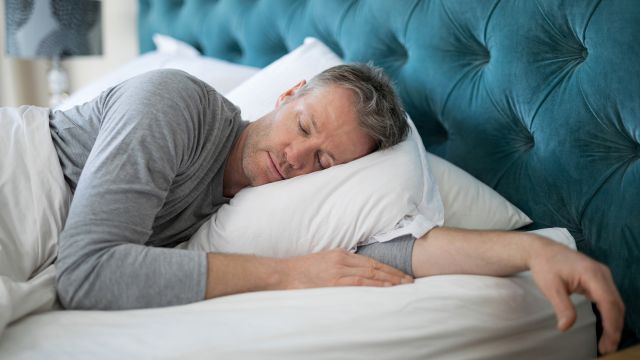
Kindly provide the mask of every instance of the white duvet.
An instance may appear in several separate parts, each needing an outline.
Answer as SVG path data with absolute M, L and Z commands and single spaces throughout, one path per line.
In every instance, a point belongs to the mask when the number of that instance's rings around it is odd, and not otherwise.
M 528 272 L 508 278 L 461 275 L 441 276 L 419 279 L 414 284 L 385 288 L 351 287 L 248 293 L 182 306 L 156 309 L 112 312 L 92 311 L 52 311 L 55 299 L 53 262 L 55 257 L 57 237 L 65 218 L 70 199 L 49 134 L 47 108 L 0 108 L 0 304 L 0 358 L 20 359 L 41 358 L 53 359 L 120 358 L 312 359 L 316 358 L 365 359 L 515 359 L 583 359 L 595 356 L 595 322 L 590 303 L 582 296 L 572 296 L 578 311 L 578 321 L 568 333 L 557 332 L 552 307 L 536 288 Z M 541 234 L 575 247 L 573 240 L 565 229 L 545 229 Z
M 51 140 L 48 124 L 49 109 L 30 106 L 25 106 L 18 108 L 0 108 L 0 312 L 0 335 L 8 323 L 32 312 L 50 309 L 55 301 L 54 279 L 55 271 L 52 264 L 56 256 L 58 235 L 66 216 L 71 197 L 69 189 L 64 180 L 61 168 Z

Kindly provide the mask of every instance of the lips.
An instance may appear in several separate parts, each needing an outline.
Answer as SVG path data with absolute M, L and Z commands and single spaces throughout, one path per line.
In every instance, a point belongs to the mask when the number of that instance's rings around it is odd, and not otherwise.
M 281 172 L 278 168 L 272 157 L 270 153 L 268 153 L 268 156 L 274 172 L 280 179 L 278 180 L 284 180 L 285 178 Z

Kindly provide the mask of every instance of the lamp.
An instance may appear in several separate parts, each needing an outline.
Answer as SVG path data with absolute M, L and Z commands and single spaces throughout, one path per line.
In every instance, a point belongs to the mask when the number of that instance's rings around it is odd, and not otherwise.
M 55 107 L 67 96 L 69 84 L 68 76 L 61 64 L 60 60 L 69 56 L 88 55 L 100 55 L 102 51 L 101 26 L 101 1 L 93 0 L 5 0 L 6 34 L 6 53 L 11 56 L 24 59 L 47 58 L 51 60 L 51 64 L 48 76 L 50 95 L 50 106 Z

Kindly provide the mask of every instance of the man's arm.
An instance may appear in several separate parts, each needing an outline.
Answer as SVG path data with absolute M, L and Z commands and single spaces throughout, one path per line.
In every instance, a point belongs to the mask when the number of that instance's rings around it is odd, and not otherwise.
M 389 286 L 414 282 L 411 277 L 394 268 L 364 256 L 350 253 L 345 250 L 337 249 L 303 256 L 281 259 L 243 255 L 212 253 L 207 253 L 208 271 L 206 299 L 227 295 L 252 291 L 309 288 L 336 286 Z
M 415 242 L 412 256 L 413 272 L 416 277 L 446 274 L 472 274 L 496 276 L 504 276 L 531 269 L 536 284 L 553 305 L 557 316 L 559 329 L 564 332 L 572 326 L 576 318 L 575 308 L 569 298 L 570 293 L 582 293 L 594 302 L 602 314 L 604 331 L 599 343 L 600 353 L 607 353 L 615 350 L 619 342 L 624 320 L 624 306 L 607 267 L 565 246 L 531 233 L 493 231 L 478 231 L 444 228 L 435 228 Z
M 127 309 L 175 305 L 203 300 L 206 286 L 206 254 L 200 252 L 145 246 L 153 231 L 154 222 L 180 169 L 189 162 L 192 142 L 188 140 L 202 109 L 207 106 L 207 89 L 198 82 L 174 70 L 161 70 L 140 75 L 104 92 L 94 101 L 68 111 L 77 115 L 98 117 L 100 129 L 84 166 L 76 188 L 64 229 L 60 235 L 58 257 L 56 263 L 58 296 L 63 306 L 76 309 Z

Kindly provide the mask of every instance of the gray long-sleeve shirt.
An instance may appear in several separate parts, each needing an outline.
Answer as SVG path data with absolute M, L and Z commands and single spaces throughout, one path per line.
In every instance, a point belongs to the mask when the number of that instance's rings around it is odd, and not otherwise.
M 66 179 L 74 193 L 66 224 L 60 236 L 57 264 L 57 287 L 60 300 L 64 307 L 79 309 L 128 309 L 177 305 L 203 300 L 206 292 L 207 266 L 205 253 L 172 248 L 190 237 L 228 198 L 223 196 L 223 172 L 226 159 L 233 143 L 247 124 L 241 120 L 239 109 L 205 83 L 183 72 L 175 70 L 157 70 L 135 77 L 106 91 L 92 101 L 65 111 L 53 111 L 50 116 L 51 133 Z M 404 240 L 395 244 L 385 244 L 383 249 L 372 245 L 362 248 L 373 257 L 410 272 L 412 240 Z

